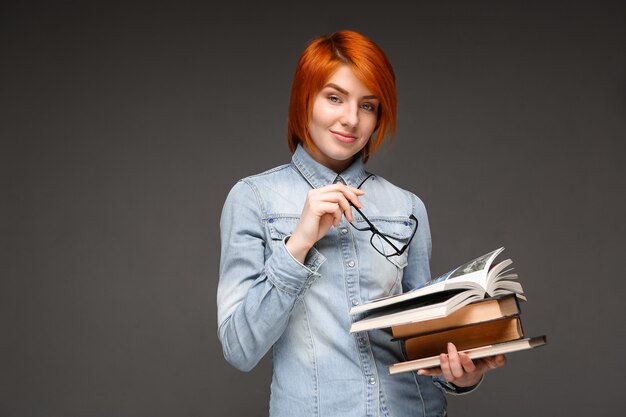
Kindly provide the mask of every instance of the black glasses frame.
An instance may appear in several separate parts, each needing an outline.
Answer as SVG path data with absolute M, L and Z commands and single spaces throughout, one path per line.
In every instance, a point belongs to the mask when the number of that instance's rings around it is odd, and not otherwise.
M 360 215 L 369 226 L 365 228 L 360 228 L 351 223 L 352 227 L 359 231 L 371 231 L 372 235 L 370 239 L 370 243 L 375 250 L 383 256 L 387 258 L 402 255 L 406 251 L 417 231 L 419 223 L 416 217 L 412 214 L 408 217 L 415 222 L 415 226 L 411 235 L 407 243 L 400 248 L 394 245 L 389 239 L 390 236 L 384 234 L 378 230 L 368 218 L 364 215 L 362 211 L 351 202 L 350 204 Z M 395 252 L 388 254 L 381 252 L 374 244 L 373 240 L 375 236 L 378 236 L 393 248 Z

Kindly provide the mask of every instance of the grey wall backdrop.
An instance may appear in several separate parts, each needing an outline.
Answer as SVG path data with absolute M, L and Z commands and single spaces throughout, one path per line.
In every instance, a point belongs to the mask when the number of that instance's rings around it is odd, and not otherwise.
M 0 129 L 1 145 L 0 416 L 262 416 L 268 414 L 269 360 L 245 375 L 225 363 L 217 337 L 215 295 L 218 278 L 219 216 L 225 195 L 238 178 L 287 162 L 286 116 L 292 73 L 301 50 L 317 35 L 345 28 L 361 31 L 383 46 L 396 70 L 400 101 L 398 135 L 372 159 L 369 169 L 420 195 L 428 207 L 434 240 L 433 275 L 503 244 L 514 261 L 530 300 L 523 307 L 526 334 L 548 334 L 550 345 L 537 351 L 510 355 L 508 366 L 490 374 L 476 394 L 450 399 L 450 416 L 610 416 L 624 414 L 624 249 L 626 102 L 625 68 L 626 8 L 623 1 L 565 2 L 535 1 L 493 2 L 314 2 L 289 4 L 226 2 L 222 4 L 179 2 L 147 4 L 58 1 L 52 2 L 4 2 L 0 9 Z

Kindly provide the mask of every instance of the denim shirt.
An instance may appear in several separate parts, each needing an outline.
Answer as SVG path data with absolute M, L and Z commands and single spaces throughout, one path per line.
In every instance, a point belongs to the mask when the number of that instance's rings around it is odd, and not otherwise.
M 431 239 L 425 207 L 419 198 L 378 176 L 369 176 L 360 157 L 340 175 L 313 160 L 302 147 L 298 147 L 290 163 L 241 180 L 230 191 L 222 212 L 220 277 L 217 296 L 219 335 L 226 360 L 240 370 L 249 371 L 271 348 L 273 365 L 270 406 L 270 417 L 347 416 L 441 416 L 445 414 L 446 402 L 444 391 L 455 390 L 440 380 L 410 372 L 389 376 L 388 365 L 404 360 L 399 342 L 391 340 L 391 334 L 383 330 L 349 334 L 350 323 L 362 317 L 349 315 L 350 308 L 374 299 L 406 291 L 428 281 Z M 309 190 L 339 182 L 364 190 L 362 211 L 382 233 L 394 237 L 399 248 L 407 242 L 415 225 L 409 217 L 412 213 L 418 220 L 419 226 L 408 250 L 401 255 L 384 258 L 370 245 L 371 231 L 356 231 L 344 217 L 338 227 L 333 227 L 310 251 L 302 265 L 286 249 L 285 242 L 297 224 Z M 367 227 L 362 218 L 354 211 L 355 227 Z

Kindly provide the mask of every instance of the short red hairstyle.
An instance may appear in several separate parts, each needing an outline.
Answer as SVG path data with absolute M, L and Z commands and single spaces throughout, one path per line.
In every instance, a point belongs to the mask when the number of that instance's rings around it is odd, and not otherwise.
M 315 97 L 339 66 L 348 65 L 356 76 L 379 100 L 375 137 L 370 140 L 361 153 L 364 161 L 379 147 L 388 133 L 393 136 L 396 128 L 397 96 L 393 69 L 382 49 L 365 36 L 353 31 L 344 30 L 320 37 L 312 41 L 303 52 L 298 62 L 292 85 L 288 119 L 288 141 L 290 150 L 294 152 L 298 144 L 302 143 L 307 147 L 318 151 L 310 137 L 307 129 Z

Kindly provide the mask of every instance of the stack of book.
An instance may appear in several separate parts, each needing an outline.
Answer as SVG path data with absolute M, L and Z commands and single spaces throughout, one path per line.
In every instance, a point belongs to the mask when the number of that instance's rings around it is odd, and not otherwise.
M 379 329 L 389 329 L 392 338 L 401 342 L 407 360 L 391 365 L 389 370 L 391 374 L 439 366 L 439 354 L 447 351 L 447 342 L 453 342 L 459 351 L 465 352 L 473 359 L 522 350 L 544 345 L 547 341 L 545 336 L 525 338 L 522 328 L 520 302 L 526 300 L 521 286 L 512 268 L 510 259 L 495 263 L 495 259 L 505 248 L 500 248 L 467 263 L 449 272 L 421 287 L 405 293 L 376 300 L 353 308 L 350 313 L 358 319 L 352 323 L 351 333 Z

